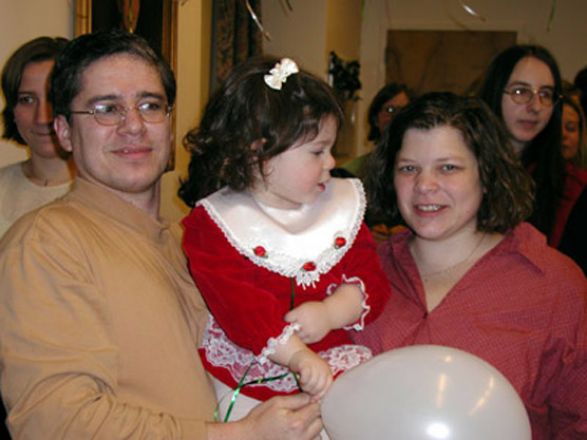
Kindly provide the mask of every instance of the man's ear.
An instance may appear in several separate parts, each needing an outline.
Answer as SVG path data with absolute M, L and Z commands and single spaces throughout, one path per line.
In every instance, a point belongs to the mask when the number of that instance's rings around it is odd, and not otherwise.
M 53 126 L 56 134 L 58 138 L 60 144 L 63 149 L 68 152 L 72 152 L 71 134 L 71 130 L 70 125 L 67 119 L 64 115 L 57 115 L 53 122 Z

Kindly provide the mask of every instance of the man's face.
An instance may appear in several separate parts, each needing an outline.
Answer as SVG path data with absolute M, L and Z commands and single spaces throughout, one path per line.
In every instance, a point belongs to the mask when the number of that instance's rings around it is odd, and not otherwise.
M 162 122 L 145 122 L 137 110 L 138 106 L 167 105 L 166 94 L 157 69 L 138 57 L 127 54 L 117 54 L 100 59 L 89 65 L 81 76 L 79 94 L 72 100 L 70 111 L 82 111 L 93 110 L 98 105 L 108 108 L 118 107 L 126 109 L 125 117 L 116 125 L 101 125 L 91 114 L 72 114 L 69 122 L 61 115 L 56 118 L 55 128 L 63 147 L 72 153 L 80 177 L 118 193 L 121 197 L 132 200 L 138 197 L 156 195 L 159 179 L 165 169 L 169 157 L 172 137 L 170 119 L 166 116 Z

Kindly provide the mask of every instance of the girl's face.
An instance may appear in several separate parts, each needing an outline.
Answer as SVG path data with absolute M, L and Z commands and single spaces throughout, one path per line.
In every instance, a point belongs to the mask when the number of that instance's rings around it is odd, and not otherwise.
M 52 126 L 53 118 L 52 109 L 47 97 L 49 76 L 54 63 L 53 59 L 48 61 L 32 62 L 26 65 L 24 69 L 18 91 L 17 102 L 14 108 L 14 119 L 19 133 L 29 147 L 33 155 L 48 158 L 58 157 L 58 144 Z
M 520 87 L 529 88 L 535 93 L 528 103 L 521 104 L 515 103 L 510 94 L 504 93 L 502 97 L 502 116 L 517 153 L 520 154 L 528 143 L 532 141 L 544 128 L 548 124 L 553 112 L 553 106 L 543 104 L 536 93 L 540 91 L 554 91 L 554 78 L 547 64 L 537 58 L 529 56 L 521 59 L 514 68 L 504 90 L 509 91 L 513 88 Z
M 460 235 L 475 233 L 477 228 L 477 215 L 483 196 L 483 192 L 480 179 L 478 161 L 465 142 L 460 131 L 450 126 L 440 126 L 428 130 L 412 128 L 407 130 L 402 141 L 402 146 L 397 155 L 394 170 L 394 185 L 399 209 L 403 218 L 419 239 L 437 241 Z
M 322 119 L 317 136 L 312 139 L 302 139 L 282 153 L 268 160 L 264 165 L 265 179 L 259 179 L 252 192 L 256 199 L 269 206 L 284 209 L 295 209 L 315 201 L 319 194 L 325 190 L 325 186 L 330 178 L 330 171 L 336 164 L 331 152 L 337 136 L 337 124 L 335 118 L 330 115 Z
M 565 160 L 570 160 L 577 155 L 579 147 L 580 123 L 579 114 L 568 104 L 563 104 L 562 125 L 562 154 Z

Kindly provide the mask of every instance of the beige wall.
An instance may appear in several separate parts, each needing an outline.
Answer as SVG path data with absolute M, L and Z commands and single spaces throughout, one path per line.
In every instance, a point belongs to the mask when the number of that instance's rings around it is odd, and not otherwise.
M 171 219 L 179 219 L 187 212 L 187 208 L 176 196 L 179 177 L 185 175 L 190 157 L 181 145 L 182 138 L 189 128 L 194 126 L 207 99 L 208 89 L 208 77 L 211 0 L 189 0 L 185 2 L 178 2 L 178 64 L 176 70 L 179 91 L 175 110 L 176 136 L 176 164 L 175 171 L 164 175 L 162 198 L 162 213 Z M 2 34 L 0 41 L 0 59 L 3 63 L 16 47 L 28 40 L 40 35 L 63 36 L 69 38 L 73 37 L 74 13 L 73 8 L 74 0 L 0 0 L 0 27 Z M 11 143 L 0 141 L 0 167 L 26 158 L 25 150 Z M 1 102 L 2 109 L 5 104 Z
M 187 131 L 195 126 L 200 117 L 208 96 L 210 45 L 211 0 L 189 0 L 178 7 L 178 45 L 176 74 L 178 92 L 175 112 L 176 132 L 176 162 L 174 171 L 164 175 L 161 203 L 161 211 L 168 218 L 180 220 L 189 210 L 176 195 L 178 187 L 179 178 L 186 175 L 189 162 L 189 155 L 182 145 L 182 138 Z
M 558 59 L 564 77 L 572 79 L 577 71 L 587 64 L 585 45 L 587 41 L 587 0 L 569 0 L 556 2 L 556 12 L 550 31 L 547 28 L 552 0 L 477 0 L 468 3 L 484 16 L 485 22 L 466 14 L 457 0 L 298 0 L 290 2 L 295 10 L 291 12 L 284 10 L 284 2 L 276 0 L 264 0 L 263 5 L 263 22 L 273 38 L 271 42 L 265 42 L 265 52 L 277 55 L 289 55 L 299 60 L 302 66 L 321 77 L 326 78 L 328 54 L 332 47 L 344 58 L 354 58 L 358 43 L 361 63 L 362 99 L 357 105 L 355 154 L 367 151 L 365 114 L 370 100 L 384 83 L 385 73 L 384 57 L 387 29 L 431 29 L 516 30 L 519 41 L 543 44 L 551 50 Z M 194 125 L 207 98 L 209 20 L 211 0 L 189 0 L 179 3 L 178 83 L 179 91 L 176 111 L 177 155 L 176 171 L 164 178 L 163 210 L 176 219 L 186 211 L 174 196 L 179 176 L 184 174 L 189 159 L 181 146 L 181 136 Z M 13 50 L 24 41 L 42 34 L 70 37 L 73 33 L 73 0 L 0 0 L 0 27 L 2 34 L 0 41 L 0 59 L 2 63 Z M 23 150 L 5 142 L 0 142 L 0 167 L 24 158 Z
M 262 20 L 265 27 L 272 37 L 270 41 L 264 41 L 264 51 L 268 54 L 291 57 L 308 71 L 327 81 L 329 55 L 332 50 L 345 61 L 358 60 L 360 56 L 361 12 L 361 2 L 357 0 L 298 0 L 292 3 L 293 11 L 284 10 L 283 2 L 267 0 L 262 3 Z M 346 122 L 339 136 L 336 149 L 337 161 L 343 162 L 349 159 L 349 152 L 352 153 L 357 142 L 356 111 L 357 106 L 352 103 L 345 103 Z
M 284 2 L 276 0 L 264 0 L 262 4 L 262 22 L 271 37 L 271 41 L 263 40 L 264 53 L 276 56 L 286 56 L 296 60 L 303 68 L 326 80 L 328 63 L 326 48 L 326 30 L 327 4 L 326 0 L 297 0 L 292 2 L 293 12 L 284 8 Z
M 366 110 L 371 99 L 384 84 L 385 76 L 384 53 L 387 29 L 406 30 L 414 29 L 447 30 L 505 30 L 518 32 L 518 42 L 540 44 L 545 46 L 552 52 L 559 62 L 563 77 L 572 80 L 579 69 L 587 65 L 587 25 L 587 0 L 568 0 L 556 2 L 555 16 L 548 30 L 549 17 L 554 0 L 477 0 L 470 2 L 462 2 L 455 0 L 364 0 L 364 4 L 361 41 L 361 73 L 364 86 L 361 94 L 363 99 L 360 103 L 359 115 L 361 119 L 359 139 L 364 140 L 357 145 L 357 154 L 369 150 L 366 139 Z M 483 16 L 484 21 L 466 13 L 462 7 L 461 2 L 474 7 L 476 12 Z
M 43 35 L 64 37 L 69 38 L 73 35 L 73 12 L 72 7 L 73 1 L 57 0 L 0 0 L 0 26 L 2 37 L 0 41 L 0 66 L 3 66 L 5 61 L 15 49 L 23 43 L 35 37 Z M 25 149 L 17 146 L 17 144 L 0 140 L 0 167 L 22 160 L 26 157 Z M 0 93 L 0 108 L 4 108 L 3 98 Z
M 554 2 L 554 0 L 478 0 L 464 3 L 473 7 L 485 20 L 481 20 L 464 12 L 461 1 L 453 0 L 299 0 L 292 2 L 293 12 L 285 12 L 281 1 L 267 0 L 263 2 L 263 23 L 274 37 L 273 41 L 265 45 L 266 52 L 277 54 L 286 54 L 298 58 L 306 69 L 323 76 L 327 67 L 324 52 L 335 46 L 340 56 L 352 58 L 353 42 L 360 43 L 361 79 L 363 84 L 357 109 L 355 154 L 360 154 L 371 149 L 366 140 L 367 131 L 366 114 L 369 103 L 377 91 L 385 84 L 385 50 L 387 29 L 406 30 L 505 30 L 518 32 L 518 42 L 542 44 L 552 51 L 559 63 L 564 77 L 572 80 L 577 71 L 587 64 L 587 25 L 587 0 L 570 0 Z M 549 18 L 553 2 L 556 6 L 554 19 L 548 30 Z M 341 32 L 331 32 L 331 28 L 340 28 Z M 338 35 L 336 40 L 329 40 L 330 35 Z

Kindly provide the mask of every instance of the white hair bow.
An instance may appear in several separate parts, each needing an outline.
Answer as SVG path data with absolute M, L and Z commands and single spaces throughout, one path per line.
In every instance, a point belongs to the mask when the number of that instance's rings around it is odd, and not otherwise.
M 275 90 L 281 90 L 282 84 L 286 82 L 287 78 L 291 75 L 299 72 L 297 64 L 292 60 L 288 58 L 284 58 L 274 66 L 264 78 L 265 83 L 271 88 Z

